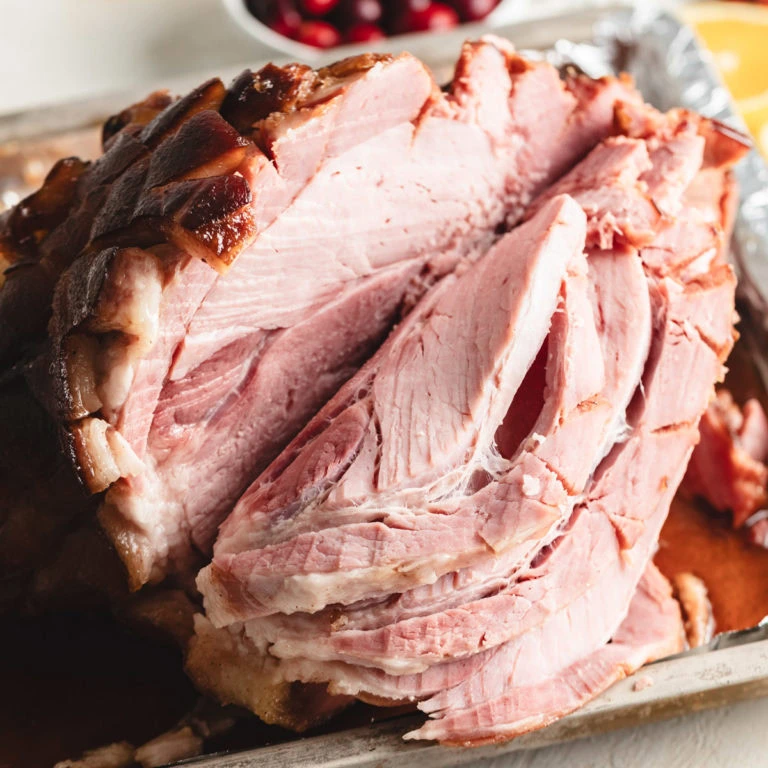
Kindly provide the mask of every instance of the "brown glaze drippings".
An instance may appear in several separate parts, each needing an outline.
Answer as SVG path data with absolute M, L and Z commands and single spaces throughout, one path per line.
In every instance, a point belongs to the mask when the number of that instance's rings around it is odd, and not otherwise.
M 656 564 L 669 579 L 680 572 L 690 572 L 702 579 L 706 585 L 713 609 L 716 632 L 752 627 L 768 614 L 768 551 L 749 543 L 743 531 L 733 531 L 729 516 L 716 513 L 699 504 L 677 497 L 673 503 L 669 516 L 660 536 L 659 549 L 655 558 Z
M 702 579 L 706 584 L 713 609 L 716 633 L 752 627 L 768 614 L 768 551 L 749 542 L 744 530 L 733 530 L 731 516 L 714 511 L 703 502 L 687 499 L 679 493 L 672 505 L 669 516 L 660 536 L 659 549 L 655 561 L 660 570 L 670 578 L 679 573 L 688 571 Z M 728 362 L 730 370 L 725 385 L 733 394 L 736 402 L 741 403 L 752 397 L 757 398 L 766 408 L 768 399 L 750 353 L 749 337 L 737 344 Z

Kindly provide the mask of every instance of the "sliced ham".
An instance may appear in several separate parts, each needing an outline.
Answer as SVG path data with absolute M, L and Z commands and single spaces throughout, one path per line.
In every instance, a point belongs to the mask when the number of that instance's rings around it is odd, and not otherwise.
M 279 463 L 245 494 L 221 531 L 212 564 L 198 578 L 208 615 L 218 626 L 277 611 L 318 610 L 330 602 L 349 603 L 371 594 L 386 594 L 433 581 L 442 574 L 471 563 L 490 549 L 499 555 L 513 548 L 524 551 L 563 516 L 568 496 L 557 477 L 530 453 L 506 463 L 493 456 L 493 437 L 512 398 L 548 332 L 566 265 L 580 256 L 585 236 L 583 212 L 564 196 L 544 207 L 538 217 L 504 237 L 475 267 L 454 280 L 445 280 L 405 321 L 374 358 L 318 415 L 286 451 L 296 457 L 286 465 Z M 498 478 L 472 494 L 471 484 L 478 473 Z M 442 377 L 448 353 L 452 362 L 450 377 Z M 466 324 L 461 320 L 468 306 L 473 308 Z
M 596 464 L 626 429 L 624 413 L 642 372 L 650 338 L 650 305 L 645 277 L 637 255 L 607 253 L 590 256 L 591 291 L 585 284 L 577 293 L 577 275 L 566 276 L 562 311 L 555 316 L 550 334 L 549 397 L 527 441 L 531 455 L 537 455 L 567 483 L 573 497 L 581 493 Z M 281 622 L 263 627 L 270 633 L 271 653 L 280 657 L 331 658 L 350 661 L 359 660 L 385 666 L 392 657 L 400 670 L 406 661 L 421 666 L 468 654 L 504 642 L 521 617 L 508 607 L 510 582 L 515 583 L 519 558 L 496 556 L 488 562 L 445 578 L 445 585 L 437 582 L 458 605 L 442 614 L 431 595 L 402 596 L 422 608 L 423 618 L 403 616 L 402 621 L 392 621 L 376 631 L 357 629 L 358 611 L 345 612 L 343 626 L 329 637 L 308 636 L 306 623 L 298 622 L 294 634 Z M 593 296 L 595 316 L 600 318 L 600 339 L 591 337 L 587 320 L 592 314 L 588 296 Z M 535 567 L 525 578 L 524 591 L 534 583 Z M 581 359 L 594 359 L 590 372 L 576 362 Z M 591 339 L 592 349 L 581 347 L 577 340 Z M 636 330 L 638 322 L 645 322 L 645 332 Z M 258 625 L 248 631 L 252 639 L 258 632 Z M 497 597 L 484 598 L 496 589 Z M 562 333 L 570 324 L 571 334 Z M 363 607 L 363 615 L 372 612 Z
M 516 574 L 510 586 L 494 595 L 424 619 L 400 622 L 378 631 L 345 631 L 343 623 L 333 634 L 338 659 L 361 661 L 401 675 L 409 669 L 405 661 L 436 664 L 476 653 L 474 663 L 454 661 L 438 670 L 407 678 L 399 677 L 394 684 L 382 677 L 379 684 L 363 671 L 365 683 L 349 668 L 336 667 L 333 676 L 335 690 L 356 694 L 359 686 L 378 696 L 405 695 L 416 699 L 441 688 L 431 688 L 450 671 L 467 681 L 422 705 L 429 711 L 466 706 L 465 696 L 513 684 L 505 670 L 527 669 L 537 676 L 541 664 L 584 647 L 589 650 L 610 638 L 627 605 L 644 566 L 650 558 L 688 456 L 697 439 L 695 412 L 689 421 L 659 423 L 655 401 L 668 397 L 670 373 L 679 369 L 680 356 L 663 354 L 666 349 L 687 346 L 709 363 L 709 372 L 698 379 L 699 409 L 703 409 L 713 379 L 721 374 L 721 356 L 730 344 L 730 328 L 725 326 L 716 352 L 695 333 L 680 343 L 677 336 L 681 318 L 697 316 L 694 303 L 733 305 L 733 280 L 724 272 L 722 282 L 704 294 L 697 285 L 687 291 L 671 290 L 665 319 L 655 338 L 653 360 L 643 380 L 643 393 L 631 411 L 633 437 L 617 446 L 601 468 L 583 509 L 544 559 L 526 572 Z M 573 630 L 573 641 L 566 647 L 548 645 L 547 639 L 562 636 L 562 622 Z M 291 641 L 278 635 L 269 652 L 290 657 Z M 319 654 L 305 643 L 296 655 L 309 659 Z M 524 664 L 520 659 L 524 653 L 538 654 Z M 485 651 L 505 642 L 490 658 Z M 663 454 L 668 461 L 660 465 L 655 458 Z
M 611 643 L 587 655 L 549 677 L 535 683 L 517 686 L 476 709 L 455 712 L 440 721 L 429 721 L 419 729 L 405 735 L 411 739 L 439 739 L 447 744 L 467 746 L 499 742 L 544 726 L 582 706 L 616 681 L 632 673 L 650 661 L 682 650 L 682 627 L 679 607 L 664 577 L 651 564 L 631 603 L 628 615 L 615 634 Z
M 665 581 L 653 570 L 637 591 L 698 434 L 698 425 L 733 342 L 734 279 L 729 268 L 720 264 L 723 220 L 706 221 L 699 200 L 689 195 L 707 155 L 707 138 L 677 114 L 657 119 L 657 132 L 609 139 L 529 207 L 527 221 L 453 284 L 446 280 L 433 295 L 462 290 L 462 281 L 486 268 L 507 239 L 537 224 L 563 192 L 571 194 L 586 216 L 587 257 L 564 262 L 559 306 L 537 352 L 532 348 L 499 411 L 466 406 L 465 391 L 450 388 L 455 359 L 436 377 L 440 362 L 416 324 L 419 313 L 441 305 L 426 298 L 377 355 L 254 485 L 222 528 L 212 563 L 198 578 L 208 614 L 198 627 L 208 643 L 231 643 L 269 666 L 273 680 L 329 684 L 329 692 L 376 702 L 416 701 L 432 720 L 413 735 L 457 744 L 505 739 L 563 715 L 658 653 L 678 651 L 684 642 L 680 613 Z M 443 571 L 433 558 L 424 570 L 424 549 L 399 543 L 422 541 L 424 487 L 469 499 L 474 518 L 483 508 L 485 550 L 467 548 L 461 497 L 441 520 Z M 543 481 L 533 457 L 559 480 L 561 513 L 523 548 L 498 546 L 528 530 L 519 526 L 520 501 L 552 499 L 552 483 Z M 496 466 L 465 464 L 456 485 L 455 450 L 470 458 L 489 454 L 483 435 L 491 435 L 502 468 L 528 462 L 514 495 Z M 657 635 L 648 621 L 648 641 L 623 642 L 638 626 L 627 615 L 635 593 L 661 611 Z M 413 370 L 399 351 L 414 337 L 424 361 L 426 398 L 412 392 Z M 467 358 L 451 325 L 466 326 L 455 312 L 438 312 L 445 325 L 435 337 L 460 362 Z M 455 427 L 434 442 L 431 429 L 453 410 L 473 422 L 474 443 Z M 680 256 L 678 222 L 686 217 L 695 223 L 694 257 Z M 397 387 L 381 386 L 382 358 L 398 352 Z M 377 393 L 385 393 L 390 421 L 371 431 L 365 416 L 377 412 Z M 470 298 L 471 318 L 486 317 Z M 470 562 L 456 557 L 456 549 L 471 554 Z M 193 649 L 191 671 L 201 662 Z M 365 398 L 374 405 L 353 411 Z M 460 367 L 462 382 L 475 380 Z M 484 369 L 476 351 L 472 363 Z M 506 377 L 496 375 L 500 392 Z M 397 447 L 391 463 L 388 445 Z
M 65 162 L 51 175 L 42 191 L 6 216 L 2 225 L 3 261 L 12 264 L 0 292 L 0 360 L 13 364 L 45 347 L 31 390 L 52 412 L 77 473 L 92 492 L 106 492 L 98 517 L 127 568 L 132 588 L 174 574 L 188 577 L 209 554 L 216 528 L 251 481 L 376 348 L 393 324 L 437 279 L 487 250 L 501 228 L 519 221 L 528 203 L 614 129 L 614 104 L 641 102 L 628 80 L 561 79 L 553 66 L 525 61 L 503 41 L 492 38 L 464 45 L 452 84 L 442 93 L 424 66 L 412 57 L 360 56 L 315 72 L 299 65 L 244 73 L 228 88 L 213 79 L 177 102 L 158 94 L 111 120 L 105 134 L 105 155 L 90 165 Z

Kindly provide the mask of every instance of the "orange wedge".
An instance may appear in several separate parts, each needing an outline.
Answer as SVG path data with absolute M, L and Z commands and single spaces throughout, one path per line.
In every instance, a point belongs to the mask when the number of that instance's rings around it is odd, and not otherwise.
M 707 2 L 681 7 L 681 13 L 685 21 L 689 23 L 712 53 L 724 80 L 736 101 L 736 105 L 762 151 L 768 156 L 768 6 L 757 5 L 738 2 Z

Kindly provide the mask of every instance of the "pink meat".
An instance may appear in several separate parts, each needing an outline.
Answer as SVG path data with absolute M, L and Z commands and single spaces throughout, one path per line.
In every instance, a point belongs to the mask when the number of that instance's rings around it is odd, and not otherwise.
M 565 281 L 563 311 L 556 315 L 550 335 L 547 369 L 547 398 L 520 456 L 529 453 L 541 457 L 573 493 L 579 494 L 598 463 L 624 431 L 624 412 L 642 371 L 650 338 L 650 309 L 644 273 L 635 252 L 594 254 L 590 289 L 586 274 L 573 274 Z M 313 541 L 326 557 L 313 566 L 331 570 L 358 566 L 355 560 L 327 558 L 329 541 L 336 538 L 349 549 L 344 527 L 320 536 L 301 538 L 249 558 L 248 566 L 258 570 L 260 589 L 271 595 L 273 579 L 295 576 L 297 558 L 303 568 Z M 313 645 L 307 638 L 288 640 L 283 625 L 276 654 L 354 660 L 356 653 L 382 664 L 395 644 L 399 626 L 395 623 L 358 638 L 353 631 L 333 636 L 333 651 L 322 637 Z M 598 184 L 605 178 L 623 178 L 628 184 L 644 170 L 632 160 L 638 151 L 645 152 L 645 143 L 637 139 L 630 154 L 612 154 L 617 142 L 609 140 L 606 161 L 595 163 L 598 149 L 573 171 L 574 187 Z M 424 636 L 428 647 L 415 647 L 405 654 L 412 664 L 424 666 L 430 658 L 429 641 L 438 634 L 430 627 L 439 619 L 423 609 L 423 618 L 411 618 L 402 630 L 408 638 Z M 481 583 L 468 583 L 467 596 L 474 592 L 480 599 L 487 579 L 501 587 L 510 570 L 519 565 L 519 552 L 514 548 L 510 557 L 496 558 L 490 568 L 474 568 L 473 577 Z M 269 509 L 278 512 L 283 504 L 291 505 L 297 477 L 285 473 L 277 482 L 265 481 L 259 492 Z M 268 531 L 268 543 L 298 532 L 294 516 L 286 523 L 271 513 L 257 516 L 247 527 L 250 543 L 260 528 Z M 322 524 L 329 527 L 346 520 L 333 511 L 333 501 L 339 498 L 355 501 L 355 494 L 344 493 L 347 476 L 337 480 L 322 510 Z M 386 594 L 384 587 L 364 591 L 358 582 L 359 592 L 333 594 L 337 603 Z M 386 462 L 375 450 L 359 452 L 369 466 L 376 456 L 377 481 L 386 476 Z M 689 167 L 701 158 L 701 142 L 686 145 Z M 628 239 L 641 227 L 629 216 L 622 221 L 623 238 Z M 418 434 L 423 430 L 383 425 L 382 434 Z M 244 524 L 234 514 L 223 530 L 224 541 L 228 530 L 242 530 Z M 226 574 L 230 589 L 245 579 L 245 570 L 237 576 Z M 451 649 L 438 651 L 431 664 L 451 655 Z M 473 613 L 457 607 L 454 613 L 461 621 Z M 597 360 L 587 371 L 577 362 L 584 359 Z M 371 494 L 370 479 L 363 483 L 361 495 Z M 295 584 L 291 582 L 291 613 L 295 608 Z M 600 336 L 593 326 L 592 311 L 600 321 Z M 280 482 L 287 488 L 287 499 L 280 500 Z M 540 482 L 535 473 L 530 473 L 529 485 Z M 597 218 L 605 218 L 605 210 L 594 208 Z M 247 580 L 253 586 L 256 572 L 250 571 Z M 326 589 L 312 610 L 319 610 Z M 240 596 L 242 603 L 253 603 L 248 595 Z M 642 223 L 644 214 L 641 207 L 635 214 Z M 453 637 L 447 624 L 439 629 Z M 602 203 L 610 207 L 614 202 L 609 196 Z M 465 539 L 458 537 L 455 546 L 462 547 Z M 405 659 L 397 657 L 396 665 L 401 668 Z M 409 454 L 398 448 L 398 459 Z M 440 340 L 451 348 L 449 336 Z M 387 392 L 386 403 L 392 400 L 392 392 Z M 505 641 L 502 633 L 495 642 Z
M 495 37 L 465 44 L 452 83 L 442 91 L 416 58 L 361 55 L 313 72 L 299 64 L 244 73 L 228 88 L 214 79 L 175 102 L 160 93 L 114 117 L 104 128 L 105 155 L 91 165 L 74 160 L 59 163 L 41 190 L 0 219 L 0 419 L 11 435 L 11 446 L 0 452 L 0 489 L 10 489 L 11 506 L 0 514 L 0 572 L 32 574 L 59 536 L 74 527 L 71 552 L 96 553 L 96 536 L 79 536 L 72 488 L 60 480 L 66 458 L 98 502 L 100 521 L 125 564 L 133 589 L 171 577 L 184 585 L 207 559 L 216 538 L 213 560 L 198 574 L 206 614 L 196 617 L 187 667 L 202 689 L 252 709 L 268 721 L 302 726 L 345 705 L 353 695 L 374 702 L 415 701 L 430 719 L 409 737 L 464 744 L 504 740 L 563 716 L 648 660 L 680 648 L 682 623 L 668 585 L 649 563 L 667 512 L 700 433 L 700 422 L 734 340 L 734 278 L 724 256 L 736 206 L 731 165 L 746 150 L 736 134 L 684 109 L 664 114 L 644 105 L 626 79 L 562 78 L 550 64 L 528 62 Z M 693 469 L 701 490 L 726 471 L 733 482 L 716 486 L 741 521 L 764 498 L 768 423 L 753 403 L 740 415 L 722 394 L 701 422 L 703 440 Z M 49 442 L 59 433 L 66 452 L 42 450 L 40 463 L 57 469 L 42 493 L 13 478 L 14 447 L 34 444 L 15 421 L 33 415 L 32 433 Z M 765 536 L 765 519 L 751 518 L 755 538 Z
M 702 419 L 700 426 L 701 439 L 692 457 L 685 480 L 685 486 L 689 493 L 705 498 L 714 508 L 722 512 L 732 511 L 734 527 L 742 527 L 753 514 L 764 507 L 768 498 L 766 491 L 768 480 L 768 420 L 760 403 L 753 399 L 748 401 L 741 410 L 727 390 L 720 390 Z
M 374 701 L 416 701 L 432 720 L 413 735 L 458 744 L 508 738 L 562 716 L 650 658 L 682 647 L 682 625 L 667 584 L 652 570 L 638 593 L 637 589 L 698 435 L 698 425 L 733 342 L 734 280 L 729 268 L 719 264 L 723 220 L 710 219 L 687 189 L 697 181 L 708 144 L 676 114 L 658 120 L 656 132 L 607 140 L 532 206 L 521 231 L 536 223 L 553 204 L 555 190 L 571 192 L 586 212 L 588 255 L 566 261 L 558 306 L 544 343 L 525 356 L 526 375 L 515 376 L 514 397 L 500 398 L 492 420 L 477 417 L 491 411 L 466 405 L 465 390 L 453 386 L 456 361 L 466 359 L 450 325 L 468 326 L 458 312 L 438 312 L 445 323 L 437 337 L 452 356 L 429 358 L 432 349 L 414 324 L 420 312 L 443 306 L 427 298 L 379 353 L 397 354 L 395 386 L 381 386 L 378 356 L 266 472 L 223 527 L 214 563 L 198 580 L 206 598 L 208 636 L 218 633 L 271 663 L 277 680 L 328 683 L 330 692 Z M 442 492 L 444 572 L 425 556 L 424 512 L 408 517 L 424 496 L 425 480 Z M 558 484 L 560 513 L 530 541 L 509 548 L 510 533 L 519 544 L 520 514 L 534 498 L 554 506 Z M 404 351 L 414 337 L 427 372 L 424 398 L 407 395 L 408 411 L 399 399 L 415 376 Z M 455 455 L 489 455 L 482 438 L 491 442 L 493 462 L 462 473 L 462 485 L 455 485 Z M 485 549 L 468 547 L 463 520 L 468 508 L 472 519 L 482 518 Z M 434 428 L 447 404 L 464 417 L 447 431 Z M 384 422 L 375 406 L 357 407 L 380 393 L 391 406 Z M 477 324 L 460 338 L 496 338 L 493 327 Z M 493 250 L 483 262 L 443 291 L 461 291 L 463 280 L 498 255 Z M 662 615 L 640 609 L 627 618 L 635 593 Z M 470 442 L 458 426 L 468 414 L 474 425 Z M 469 298 L 470 318 L 485 317 L 485 308 Z M 523 465 L 516 489 L 506 482 Z M 690 243 L 678 223 L 690 221 Z M 631 640 L 642 620 L 648 633 Z M 542 482 L 543 467 L 559 482 Z M 476 379 L 459 367 L 461 383 Z M 230 565 L 240 558 L 245 567 L 238 573 Z M 370 430 L 370 413 L 376 414 L 379 427 Z M 389 461 L 389 442 L 397 448 Z
M 573 494 L 581 493 L 596 464 L 626 429 L 624 414 L 644 367 L 650 335 L 650 307 L 645 277 L 636 253 L 591 255 L 590 261 L 591 286 L 584 275 L 571 275 L 566 278 L 563 311 L 556 315 L 550 332 L 548 376 L 549 397 L 528 442 L 532 454 L 540 457 L 567 482 Z M 461 573 L 462 584 L 453 573 L 444 581 L 456 606 L 445 613 L 425 594 L 410 599 L 421 606 L 423 618 L 414 617 L 388 623 L 377 630 L 354 630 L 356 611 L 346 612 L 344 628 L 327 637 L 307 636 L 307 627 L 301 623 L 292 634 L 283 623 L 271 636 L 273 654 L 280 657 L 331 658 L 385 665 L 393 657 L 399 669 L 407 662 L 420 667 L 449 658 L 470 654 L 505 641 L 520 617 L 504 605 L 506 591 L 519 575 L 514 569 L 520 560 L 497 556 L 487 563 Z M 592 316 L 590 293 L 595 304 L 595 316 L 600 318 L 600 340 L 588 319 Z M 596 360 L 587 372 L 578 360 Z M 499 591 L 498 597 L 482 599 L 493 590 Z M 638 332 L 637 323 L 644 322 L 644 332 Z M 500 621 L 498 632 L 491 628 Z M 534 583 L 526 581 L 524 589 Z
M 476 267 L 455 280 L 444 281 L 406 320 L 375 357 L 318 415 L 286 452 L 296 456 L 286 466 L 280 461 L 245 495 L 222 528 L 213 563 L 198 578 L 209 618 L 221 625 L 278 610 L 290 613 L 308 606 L 317 611 L 330 601 L 349 603 L 372 592 L 384 594 L 431 581 L 491 549 L 498 554 L 537 540 L 560 518 L 568 497 L 557 478 L 532 456 L 525 456 L 500 472 L 499 481 L 467 495 L 474 474 L 493 470 L 491 450 L 494 433 L 547 332 L 566 265 L 582 252 L 584 233 L 584 214 L 567 198 L 558 198 L 543 209 L 538 217 L 504 237 Z M 446 367 L 446 353 L 450 354 L 452 375 L 423 381 L 423 371 L 442 372 Z M 331 412 L 335 417 L 328 428 L 320 430 Z M 469 316 L 462 314 L 467 305 L 477 307 Z
M 439 721 L 432 720 L 404 737 L 412 739 L 438 739 L 446 743 L 466 746 L 503 741 L 546 725 L 580 707 L 618 680 L 630 674 L 649 661 L 677 652 L 683 648 L 683 631 L 679 606 L 663 576 L 650 564 L 631 603 L 629 612 L 610 643 L 586 655 L 567 667 L 558 669 L 549 677 L 529 684 L 517 686 L 476 708 L 454 712 Z
M 687 317 L 696 317 L 698 306 L 720 304 L 726 308 L 733 303 L 733 280 L 724 272 L 721 282 L 705 292 L 695 285 L 682 293 L 665 285 L 666 318 L 655 337 L 651 363 L 644 376 L 643 393 L 632 410 L 633 437 L 617 446 L 601 468 L 584 508 L 547 557 L 496 594 L 426 618 L 401 622 L 377 631 L 341 631 L 334 635 L 335 658 L 353 661 L 355 657 L 399 675 L 408 670 L 408 662 L 424 666 L 469 655 L 476 661 L 459 665 L 468 681 L 424 704 L 427 711 L 467 706 L 466 696 L 512 684 L 504 670 L 528 669 L 532 675 L 538 674 L 541 658 L 520 662 L 521 652 L 547 648 L 547 639 L 559 637 L 558 621 L 573 629 L 573 642 L 546 652 L 547 659 L 560 658 L 563 653 L 577 653 L 586 643 L 585 653 L 610 638 L 627 605 L 643 569 L 652 554 L 664 519 L 696 437 L 696 413 L 691 422 L 673 420 L 659 425 L 655 401 L 668 397 L 670 372 L 677 370 L 682 359 L 691 360 L 679 350 L 670 356 L 665 350 L 686 347 L 707 363 L 691 397 L 702 410 L 714 379 L 721 375 L 720 349 L 729 345 L 730 328 L 718 338 L 705 341 L 696 332 L 680 342 L 677 331 Z M 400 694 L 418 698 L 435 690 L 433 670 L 420 675 L 397 679 L 395 689 L 386 678 L 367 683 L 369 692 L 384 697 Z M 270 651 L 279 656 L 324 657 L 306 645 L 292 648 L 291 639 L 277 636 Z M 333 678 L 337 690 L 353 694 L 362 683 L 354 670 L 339 668 L 345 675 Z M 489 658 L 484 651 L 502 643 L 500 650 Z M 440 670 L 441 676 L 447 673 L 452 661 Z
M 150 103 L 111 120 L 107 154 L 90 169 L 76 169 L 90 197 L 74 199 L 83 241 L 60 263 L 50 266 L 46 244 L 41 248 L 41 290 L 53 291 L 50 358 L 56 412 L 77 470 L 92 492 L 107 491 L 98 516 L 127 567 L 132 587 L 191 571 L 208 556 L 216 528 L 245 489 L 332 394 L 371 355 L 393 324 L 437 279 L 487 250 L 504 224 L 518 222 L 530 200 L 613 130 L 614 103 L 640 101 L 627 80 L 562 79 L 550 64 L 527 62 L 500 39 L 465 44 L 451 86 L 442 93 L 424 66 L 412 57 L 361 56 L 314 72 L 298 65 L 243 74 L 228 88 L 213 80 L 180 101 L 159 100 L 149 125 L 138 125 Z M 0 317 L 20 311 L 14 297 L 22 279 L 39 279 L 39 272 L 18 272 L 0 292 Z M 33 325 L 14 316 L 14 328 Z

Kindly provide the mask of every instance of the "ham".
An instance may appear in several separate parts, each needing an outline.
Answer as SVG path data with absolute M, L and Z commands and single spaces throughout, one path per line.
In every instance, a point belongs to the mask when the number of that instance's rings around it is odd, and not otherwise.
M 768 480 L 768 420 L 760 403 L 754 399 L 749 399 L 741 410 L 727 390 L 720 390 L 702 419 L 700 427 L 701 440 L 692 457 L 686 477 L 685 485 L 688 493 L 705 498 L 719 512 L 733 512 L 733 527 L 741 527 L 765 506 L 767 500 L 766 487 Z
M 689 188 L 696 184 L 707 155 L 707 138 L 675 113 L 656 117 L 656 132 L 607 139 L 527 208 L 525 220 L 460 277 L 443 281 L 392 335 L 372 361 L 340 391 L 241 499 L 222 528 L 211 564 L 197 577 L 207 617 L 199 617 L 188 665 L 192 676 L 217 644 L 234 644 L 240 655 L 262 660 L 272 680 L 328 684 L 330 694 L 378 702 L 416 701 L 431 720 L 411 736 L 451 743 L 478 743 L 508 738 L 564 715 L 649 659 L 681 649 L 684 639 L 680 613 L 663 578 L 649 566 L 664 519 L 698 437 L 698 426 L 733 343 L 734 278 L 720 259 L 723 221 L 708 220 Z M 543 333 L 531 318 L 523 326 L 537 340 L 523 356 L 510 341 L 503 356 L 507 370 L 522 369 L 512 377 L 485 362 L 488 339 L 500 338 L 493 321 L 509 324 L 495 296 L 507 287 L 492 276 L 509 243 L 527 244 L 518 259 L 535 259 L 554 205 L 580 210 L 586 225 L 578 251 L 560 264 L 557 312 L 546 301 L 530 302 L 550 323 Z M 533 499 L 558 510 L 537 532 L 520 518 Z M 695 259 L 680 253 L 678 221 L 698 223 Z M 222 686 L 208 673 L 204 685 L 240 703 L 248 702 L 230 681 Z M 468 535 L 465 510 L 482 522 L 480 546 Z M 451 293 L 462 297 L 468 314 L 449 310 Z M 478 409 L 479 394 L 491 386 L 498 394 Z M 420 313 L 441 325 L 426 336 Z
M 243 73 L 229 88 L 213 79 L 176 102 L 159 93 L 112 119 L 105 130 L 105 154 L 92 164 L 63 161 L 39 192 L 4 218 L 3 258 L 11 264 L 0 292 L 0 359 L 20 376 L 19 362 L 33 356 L 40 376 L 25 378 L 32 395 L 46 405 L 78 477 L 91 493 L 102 494 L 97 516 L 126 567 L 132 589 L 173 575 L 188 579 L 209 556 L 218 526 L 250 483 L 374 351 L 392 327 L 440 277 L 484 254 L 501 229 L 518 221 L 531 200 L 614 129 L 614 103 L 640 101 L 628 80 L 561 78 L 550 64 L 528 62 L 501 40 L 490 38 L 464 45 L 452 84 L 440 91 L 426 68 L 412 56 L 360 56 L 315 72 L 299 65 Z M 48 551 L 56 539 L 31 524 L 24 533 Z M 72 523 L 62 516 L 57 531 Z
M 362 55 L 315 71 L 301 65 L 246 71 L 228 87 L 214 78 L 179 100 L 159 93 L 113 117 L 104 128 L 104 155 L 92 163 L 61 161 L 37 192 L 0 220 L 0 425 L 9 437 L 0 451 L 0 565 L 6 595 L 52 596 L 92 579 L 135 621 L 161 627 L 186 649 L 186 668 L 200 689 L 274 723 L 303 730 L 359 699 L 378 704 L 414 703 L 426 718 L 409 737 L 468 745 L 505 740 L 563 717 L 648 661 L 683 648 L 685 627 L 670 586 L 651 563 L 661 528 L 698 440 L 688 482 L 712 497 L 715 465 L 739 481 L 717 486 L 719 501 L 742 521 L 764 502 L 767 421 L 754 403 L 741 414 L 723 393 L 710 404 L 734 340 L 734 275 L 724 259 L 736 202 L 731 167 L 745 150 L 737 135 L 685 109 L 663 114 L 643 104 L 627 78 L 592 80 L 524 59 L 501 39 L 490 37 L 464 45 L 452 81 L 442 90 L 414 57 Z M 691 584 L 677 585 L 690 638 L 704 639 L 704 602 Z M 131 589 L 163 584 L 128 600 L 112 550 L 122 562 Z

